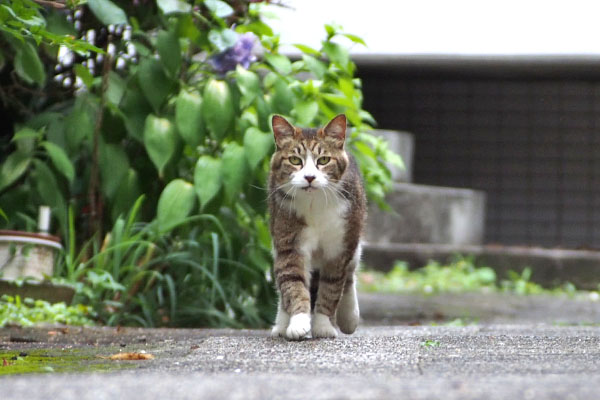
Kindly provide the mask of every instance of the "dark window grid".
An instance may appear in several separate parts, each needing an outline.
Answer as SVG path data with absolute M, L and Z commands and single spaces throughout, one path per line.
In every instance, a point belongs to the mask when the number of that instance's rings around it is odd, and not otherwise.
M 530 173 L 525 172 L 525 176 L 531 180 L 530 191 L 539 191 L 539 181 L 547 177 L 554 179 L 550 189 L 556 193 L 556 199 L 565 188 L 555 184 L 557 177 L 568 186 L 573 174 L 579 174 L 577 164 L 569 164 L 570 161 L 588 163 L 592 172 L 588 172 L 588 177 L 578 178 L 584 181 L 583 192 L 590 191 L 586 188 L 593 187 L 600 176 L 600 164 L 596 159 L 593 144 L 600 142 L 596 136 L 592 134 L 598 129 L 598 118 L 594 113 L 598 106 L 595 98 L 600 91 L 595 88 L 594 102 L 590 103 L 589 110 L 574 110 L 586 102 L 569 99 L 553 101 L 553 107 L 557 104 L 567 104 L 559 110 L 561 115 L 556 115 L 556 109 L 546 110 L 540 106 L 540 100 L 533 97 L 539 96 L 540 86 L 535 90 L 515 90 L 522 96 L 527 93 L 530 97 L 530 106 L 528 110 L 530 117 L 523 118 L 519 113 L 516 117 L 512 108 L 500 110 L 504 114 L 514 114 L 499 123 L 502 129 L 495 129 L 491 136 L 500 136 L 489 141 L 490 146 L 501 145 L 513 141 L 509 136 L 501 134 L 507 131 L 515 130 L 519 131 L 516 139 L 525 143 L 531 151 L 523 157 L 520 151 L 518 158 L 523 158 L 533 166 Z M 505 156 L 496 152 L 487 157 L 482 157 L 477 153 L 485 151 L 486 147 L 479 147 L 471 145 L 477 141 L 486 142 L 485 138 L 475 128 L 494 124 L 483 118 L 477 119 L 472 117 L 465 120 L 464 116 L 454 120 L 446 117 L 446 124 L 454 122 L 454 126 L 447 127 L 439 123 L 442 114 L 447 112 L 451 107 L 436 110 L 428 110 L 427 123 L 424 127 L 424 132 L 415 132 L 417 138 L 416 157 L 419 158 L 419 146 L 428 146 L 427 168 L 419 168 L 419 164 L 415 164 L 415 175 L 418 179 L 421 171 L 430 177 L 424 176 L 425 180 L 431 180 L 438 184 L 444 185 L 447 179 L 457 180 L 453 173 L 443 173 L 448 169 L 448 165 L 459 165 L 461 171 L 464 165 L 472 165 L 471 173 L 461 172 L 467 174 L 466 182 L 476 182 L 483 186 L 489 180 L 488 190 L 492 191 L 498 182 L 494 182 L 493 167 L 483 171 L 481 167 L 482 161 L 488 161 L 484 164 L 496 165 L 496 171 L 503 171 L 502 164 L 513 161 L 518 157 L 507 151 Z M 472 150 L 458 151 L 446 151 L 451 157 L 445 157 L 439 149 L 449 145 L 449 141 L 443 136 L 446 131 L 456 130 L 457 126 L 461 129 L 465 129 L 464 135 L 468 138 L 467 143 L 462 145 Z M 470 93 L 469 101 L 454 102 L 457 104 L 470 104 L 474 111 L 479 103 L 477 97 L 479 93 L 475 91 Z M 555 151 L 539 153 L 538 146 L 551 138 Z M 489 221 L 502 221 L 494 218 L 492 213 L 499 208 L 494 206 L 494 200 L 490 201 L 488 192 L 488 211 Z M 564 147 L 573 141 L 588 143 L 590 150 Z M 583 126 L 590 132 L 577 133 L 575 137 L 565 139 L 564 135 Z M 534 199 L 529 195 L 521 193 L 521 197 L 528 202 L 526 206 L 533 207 L 539 199 Z M 591 199 L 589 204 L 584 208 L 593 214 L 597 212 L 596 201 Z M 538 165 L 544 160 L 557 161 L 566 160 L 563 164 L 548 164 L 540 169 Z M 545 141 L 540 138 L 540 130 L 551 128 Z M 513 101 L 509 99 L 503 104 L 528 104 L 527 101 Z M 437 93 L 435 85 L 430 82 L 429 95 Z M 571 194 L 582 185 L 572 184 L 569 189 Z M 561 232 L 556 237 L 556 242 L 564 242 Z M 549 88 L 547 96 L 552 96 L 556 91 Z M 568 196 L 561 200 L 566 203 L 573 200 Z M 488 232 L 499 231 L 496 227 L 489 227 Z M 485 174 L 489 179 L 479 179 L 480 174 Z M 586 228 L 588 236 L 593 234 L 590 228 Z M 536 240 L 530 233 L 528 241 Z M 432 143 L 435 147 L 436 151 L 429 150 Z M 557 167 L 556 174 L 552 173 L 552 167 Z M 503 95 L 508 97 L 509 91 L 504 91 Z M 563 96 L 575 96 L 571 92 Z M 462 107 L 454 107 L 460 111 L 464 111 Z M 413 95 L 417 88 L 413 84 Z M 412 130 L 403 125 L 402 129 Z M 457 145 L 461 145 L 460 140 L 456 140 Z M 497 111 L 492 118 L 497 118 Z M 588 121 L 581 121 L 587 116 Z M 495 196 L 502 196 L 495 191 Z M 432 173 L 437 178 L 431 178 Z M 414 116 L 414 112 L 407 111 Z M 446 99 L 439 102 L 450 101 Z M 514 126 L 514 121 L 519 126 Z M 418 121 L 417 117 L 412 121 Z M 411 121 L 410 117 L 405 119 Z

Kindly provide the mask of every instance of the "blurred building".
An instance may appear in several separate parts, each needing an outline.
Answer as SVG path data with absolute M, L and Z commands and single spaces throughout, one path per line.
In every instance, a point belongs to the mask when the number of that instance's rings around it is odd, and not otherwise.
M 381 128 L 411 131 L 416 138 L 413 169 L 414 181 L 423 184 L 481 189 L 487 193 L 486 243 L 578 247 L 598 247 L 600 243 L 600 58 L 592 56 L 569 57 L 563 56 L 415 56 L 377 57 L 357 57 L 365 98 L 365 108 L 374 115 Z

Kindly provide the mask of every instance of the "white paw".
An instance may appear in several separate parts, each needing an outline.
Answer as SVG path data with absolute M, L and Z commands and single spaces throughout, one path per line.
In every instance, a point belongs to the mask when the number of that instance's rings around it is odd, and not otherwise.
M 302 313 L 291 316 L 289 326 L 287 327 L 286 336 L 289 339 L 294 340 L 298 340 L 303 338 L 309 333 L 311 328 L 310 319 L 310 313 Z
M 270 336 L 274 338 L 281 337 L 285 337 L 286 329 L 284 326 L 283 328 L 277 325 L 273 326 L 272 328 Z
M 338 333 L 334 326 L 331 323 L 329 317 L 323 314 L 319 313 L 315 313 L 313 318 L 312 331 L 312 338 L 333 338 L 337 337 Z

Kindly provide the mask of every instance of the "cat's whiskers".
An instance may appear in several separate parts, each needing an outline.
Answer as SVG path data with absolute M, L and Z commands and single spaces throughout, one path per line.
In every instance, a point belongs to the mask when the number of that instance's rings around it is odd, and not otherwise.
M 349 195 L 351 194 L 346 190 L 342 188 L 337 187 L 334 185 L 329 185 L 327 186 L 332 192 L 333 193 L 341 198 L 345 198 L 344 194 Z
M 277 189 L 283 188 L 281 187 L 288 185 L 290 186 L 288 190 L 284 192 L 283 201 L 279 205 L 281 209 L 284 209 L 284 204 L 286 200 L 289 204 L 288 203 L 289 209 L 289 215 L 291 215 L 291 210 L 293 203 L 295 192 L 296 187 L 290 183 L 286 183 L 282 185 Z M 290 197 L 288 200 L 288 196 Z
M 269 195 L 267 197 L 265 201 L 267 201 L 277 192 L 282 189 L 286 186 L 291 186 L 292 184 L 291 182 L 287 182 L 273 189 Z M 284 197 L 285 199 L 285 196 Z
M 298 187 L 296 186 L 292 186 L 292 191 L 291 198 L 289 202 L 289 206 L 288 215 L 290 218 L 292 214 L 292 207 L 294 204 L 294 203 L 296 192 L 298 189 Z
M 254 188 L 266 191 L 270 190 L 269 189 L 268 187 L 264 187 L 251 184 L 249 186 L 253 187 Z
M 320 189 L 322 189 L 322 193 L 324 194 L 325 198 L 325 205 L 327 208 L 328 202 L 327 190 L 327 186 L 324 186 Z

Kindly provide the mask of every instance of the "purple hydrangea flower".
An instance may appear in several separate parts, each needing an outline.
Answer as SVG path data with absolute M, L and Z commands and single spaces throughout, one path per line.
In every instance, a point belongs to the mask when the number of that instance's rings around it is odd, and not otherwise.
M 248 32 L 239 36 L 235 44 L 231 47 L 222 52 L 210 57 L 209 62 L 215 71 L 220 74 L 223 75 L 236 68 L 238 64 L 247 69 L 251 63 L 257 60 L 257 55 L 259 52 L 260 43 L 257 37 L 252 33 Z

